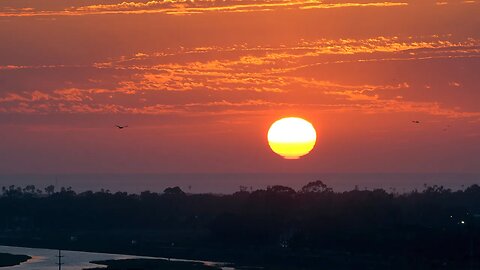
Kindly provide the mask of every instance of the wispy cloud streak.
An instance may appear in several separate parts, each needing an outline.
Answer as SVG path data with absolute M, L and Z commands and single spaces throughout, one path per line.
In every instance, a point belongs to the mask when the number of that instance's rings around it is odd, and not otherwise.
M 334 67 L 340 65 L 369 65 L 390 61 L 428 61 L 438 59 L 476 59 L 480 57 L 480 40 L 471 38 L 457 40 L 450 35 L 420 37 L 376 37 L 365 39 L 337 39 L 303 40 L 290 45 L 262 46 L 236 45 L 171 49 L 159 52 L 140 52 L 130 56 L 123 56 L 92 64 L 89 68 L 113 75 L 109 87 L 102 86 L 99 78 L 91 78 L 88 85 L 79 85 L 51 90 L 37 90 L 18 92 L 5 91 L 0 97 L 1 111 L 5 113 L 104 113 L 161 114 L 244 113 L 283 109 L 308 108 L 313 111 L 324 111 L 377 113 L 410 112 L 457 118 L 480 118 L 479 111 L 465 110 L 455 104 L 447 105 L 448 101 L 440 101 L 431 96 L 431 100 L 416 100 L 411 94 L 420 91 L 416 81 L 377 82 L 367 81 L 359 83 L 328 79 L 310 74 L 319 66 Z M 4 72 L 13 72 L 29 69 L 65 68 L 69 66 L 22 66 L 8 65 L 0 68 Z M 444 83 L 444 87 L 455 88 L 464 89 L 464 84 L 452 79 Z
M 146 2 L 123 2 L 112 4 L 98 4 L 83 6 L 68 7 L 57 10 L 39 10 L 29 7 L 4 9 L 0 12 L 0 16 L 6 17 L 53 16 L 70 16 L 93 15 L 120 14 L 151 14 L 160 13 L 172 15 L 182 15 L 203 13 L 210 12 L 247 12 L 270 11 L 285 9 L 321 9 L 344 8 L 367 7 L 389 7 L 408 6 L 407 2 L 381 2 L 359 3 L 355 2 L 349 3 L 323 3 L 317 0 L 275 0 L 231 1 L 201 0 L 194 1 L 186 0 L 168 0 L 158 1 L 154 0 Z

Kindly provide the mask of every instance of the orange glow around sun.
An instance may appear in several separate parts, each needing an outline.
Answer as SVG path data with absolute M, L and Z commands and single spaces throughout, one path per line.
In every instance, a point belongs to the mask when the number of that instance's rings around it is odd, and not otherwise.
M 311 123 L 301 118 L 295 117 L 286 117 L 288 118 L 283 118 L 273 123 L 268 132 L 268 142 L 273 152 L 287 159 L 297 159 L 309 153 L 314 148 L 316 141 L 316 131 Z

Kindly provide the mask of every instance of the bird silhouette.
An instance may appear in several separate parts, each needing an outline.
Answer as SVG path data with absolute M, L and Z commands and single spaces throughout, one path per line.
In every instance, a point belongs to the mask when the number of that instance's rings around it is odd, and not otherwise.
M 415 120 L 413 120 L 412 123 L 419 124 L 420 122 L 421 121 Z
M 121 125 L 114 125 L 119 129 L 123 129 L 128 127 L 128 125 L 123 126 Z

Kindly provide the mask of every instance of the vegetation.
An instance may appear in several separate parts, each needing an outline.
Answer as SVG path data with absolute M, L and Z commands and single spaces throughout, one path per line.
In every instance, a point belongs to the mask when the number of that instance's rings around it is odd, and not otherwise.
M 16 255 L 5 253 L 0 253 L 0 267 L 4 267 L 13 266 L 20 264 L 30 259 L 31 259 L 31 257 L 24 255 Z
M 462 190 L 454 191 L 437 186 L 427 187 L 423 190 L 402 194 L 380 190 L 355 190 L 339 193 L 335 192 L 320 181 L 316 181 L 305 186 L 298 191 L 282 186 L 273 186 L 264 190 L 248 191 L 244 188 L 232 195 L 187 194 L 177 187 L 167 189 L 164 193 L 145 191 L 140 194 L 112 193 L 108 191 L 75 193 L 71 188 L 63 188 L 57 192 L 52 185 L 41 191 L 33 186 L 4 188 L 0 201 L 0 242 L 4 244 L 73 249 L 184 258 L 207 259 L 236 262 L 245 265 L 260 265 L 277 269 L 291 267 L 316 268 L 320 265 L 324 266 L 353 265 L 394 269 L 398 267 L 442 269 L 467 269 L 473 266 L 478 267 L 480 258 L 480 186 L 474 185 Z
M 102 265 L 107 267 L 105 268 L 89 268 L 88 270 L 98 270 L 102 269 L 113 270 L 151 270 L 164 269 L 187 270 L 220 270 L 220 268 L 215 266 L 211 266 L 205 265 L 201 263 L 187 262 L 172 261 L 153 259 L 126 259 L 122 260 L 117 260 L 95 261 L 91 263 Z

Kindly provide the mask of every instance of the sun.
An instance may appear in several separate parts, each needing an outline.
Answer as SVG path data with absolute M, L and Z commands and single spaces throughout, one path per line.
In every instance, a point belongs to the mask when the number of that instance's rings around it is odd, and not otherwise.
M 275 153 L 287 159 L 297 159 L 309 153 L 314 148 L 316 141 L 316 133 L 315 129 L 311 123 L 301 118 L 295 117 L 286 117 L 288 118 L 283 118 L 273 123 L 270 128 L 267 136 L 269 145 Z

